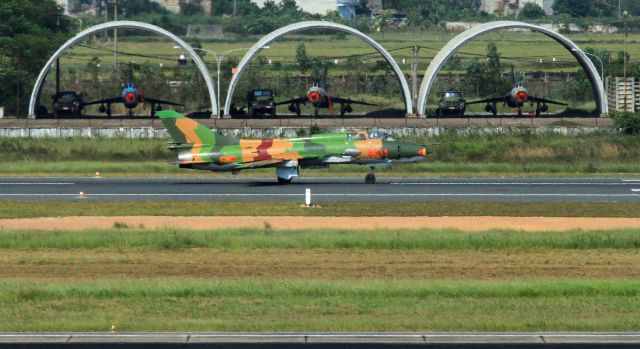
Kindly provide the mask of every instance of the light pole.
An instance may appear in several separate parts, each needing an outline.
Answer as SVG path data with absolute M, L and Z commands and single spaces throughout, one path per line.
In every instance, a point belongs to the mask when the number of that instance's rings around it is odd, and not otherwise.
M 623 106 L 625 113 L 627 110 L 627 93 L 628 89 L 627 80 L 627 39 L 628 33 L 627 29 L 628 13 L 629 12 L 625 11 L 621 14 L 624 18 L 624 39 L 623 58 L 623 62 L 624 84 L 624 102 Z
M 214 51 L 206 49 L 200 48 L 193 48 L 194 50 L 199 51 L 206 52 L 211 54 L 215 56 L 217 67 L 217 71 L 216 75 L 217 79 L 216 102 L 218 110 L 217 113 L 218 117 L 224 116 L 220 114 L 222 110 L 220 103 L 220 92 L 221 64 L 225 56 L 226 56 L 230 53 L 238 51 L 247 50 L 251 49 L 251 46 L 246 48 L 237 48 L 218 53 Z M 269 49 L 271 46 L 263 46 L 262 49 Z M 178 49 L 183 48 L 180 46 L 174 46 L 174 49 Z
M 601 66 L 601 79 L 604 86 L 604 78 L 605 80 L 604 71 L 604 66 L 603 62 L 600 57 L 594 54 L 589 53 L 584 51 L 580 51 L 574 48 L 572 51 L 581 53 L 588 56 L 593 57 L 595 57 L 599 62 Z

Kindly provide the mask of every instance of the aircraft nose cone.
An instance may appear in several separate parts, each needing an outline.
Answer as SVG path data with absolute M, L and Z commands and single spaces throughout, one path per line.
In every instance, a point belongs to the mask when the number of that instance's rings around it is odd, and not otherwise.
M 399 147 L 399 156 L 402 158 L 410 158 L 418 156 L 423 156 L 423 157 L 427 155 L 427 148 L 422 145 L 417 144 L 405 143 L 406 144 L 401 144 Z
M 320 99 L 320 95 L 318 92 L 314 91 L 313 91 L 309 93 L 308 97 L 309 101 L 313 103 L 317 103 Z
M 126 94 L 124 98 L 127 103 L 131 103 L 135 102 L 136 98 L 135 94 L 131 92 L 130 92 Z

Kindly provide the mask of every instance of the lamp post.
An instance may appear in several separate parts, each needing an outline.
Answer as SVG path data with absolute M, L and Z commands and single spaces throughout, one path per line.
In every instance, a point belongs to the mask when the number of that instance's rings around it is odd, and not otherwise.
M 627 110 L 627 94 L 628 90 L 627 79 L 627 37 L 628 33 L 627 29 L 628 15 L 628 11 L 623 11 L 622 15 L 624 19 L 624 36 L 623 59 L 624 93 L 624 102 L 623 106 L 625 113 Z
M 580 51 L 574 48 L 572 51 L 584 54 L 585 55 L 592 57 L 595 57 L 599 62 L 601 66 L 601 79 L 604 86 L 604 78 L 605 80 L 604 71 L 604 66 L 603 62 L 600 57 L 594 54 L 589 53 L 584 51 Z
M 206 52 L 211 54 L 215 56 L 217 67 L 217 74 L 216 72 L 217 79 L 216 102 L 218 110 L 217 113 L 218 117 L 222 117 L 221 113 L 222 109 L 220 103 L 220 92 L 221 64 L 225 56 L 226 56 L 230 53 L 238 51 L 247 50 L 251 49 L 251 46 L 246 48 L 237 48 L 225 51 L 219 53 L 211 50 L 200 48 L 193 48 L 194 50 L 199 51 Z M 269 49 L 271 46 L 263 46 L 262 49 Z M 179 49 L 183 47 L 178 46 L 174 46 L 174 49 Z

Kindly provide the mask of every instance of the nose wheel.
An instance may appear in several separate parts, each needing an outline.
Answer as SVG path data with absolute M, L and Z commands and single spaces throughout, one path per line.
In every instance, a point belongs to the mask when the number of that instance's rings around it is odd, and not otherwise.
M 365 183 L 368 184 L 375 184 L 376 180 L 375 174 L 374 172 L 374 168 L 371 168 L 371 172 L 366 175 L 365 178 Z

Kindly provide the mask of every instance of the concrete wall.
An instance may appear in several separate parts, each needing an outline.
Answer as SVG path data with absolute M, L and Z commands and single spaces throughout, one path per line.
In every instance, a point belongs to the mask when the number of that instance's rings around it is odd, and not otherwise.
M 574 118 L 570 119 L 550 118 L 488 118 L 428 119 L 278 119 L 274 120 L 250 119 L 208 119 L 199 121 L 224 134 L 245 138 L 294 137 L 301 132 L 308 132 L 310 126 L 317 126 L 324 132 L 347 132 L 362 129 L 380 129 L 398 137 L 417 136 L 432 136 L 451 131 L 463 133 L 471 132 L 498 133 L 516 129 L 537 132 L 553 132 L 563 134 L 581 134 L 612 128 L 612 120 L 608 118 Z M 75 125 L 65 122 L 56 125 L 57 120 L 15 121 L 11 124 L 6 119 L 0 122 L 0 137 L 31 137 L 35 138 L 52 137 L 80 137 L 169 138 L 168 133 L 157 120 L 152 124 L 151 120 L 127 120 L 134 122 L 128 125 L 118 126 L 108 124 L 109 120 L 93 120 L 103 124 L 91 126 L 86 124 L 87 120 L 62 120 L 66 121 L 81 121 L 85 124 L 76 122 Z M 559 125 L 563 122 L 576 126 L 568 127 Z
M 169 138 L 169 133 L 165 129 L 142 128 L 101 129 L 83 128 L 69 128 L 21 129 L 12 129 L 0 128 L 0 137 L 21 138 L 66 138 L 70 137 L 105 138 Z M 290 139 L 299 135 L 297 129 L 280 127 L 264 129 L 247 128 L 237 129 L 221 129 L 220 133 L 240 138 L 248 138 L 252 139 L 285 137 Z M 437 136 L 452 131 L 450 127 L 404 128 L 379 128 L 383 131 L 399 138 L 410 137 Z M 604 127 L 546 127 L 534 127 L 529 130 L 535 133 L 544 133 L 549 132 L 566 135 L 578 135 L 602 131 Z M 502 127 L 466 127 L 453 129 L 459 134 L 475 133 L 486 134 L 498 134 L 522 129 L 509 126 Z M 353 131 L 353 128 L 335 128 L 331 129 L 323 129 L 323 132 L 340 133 Z

